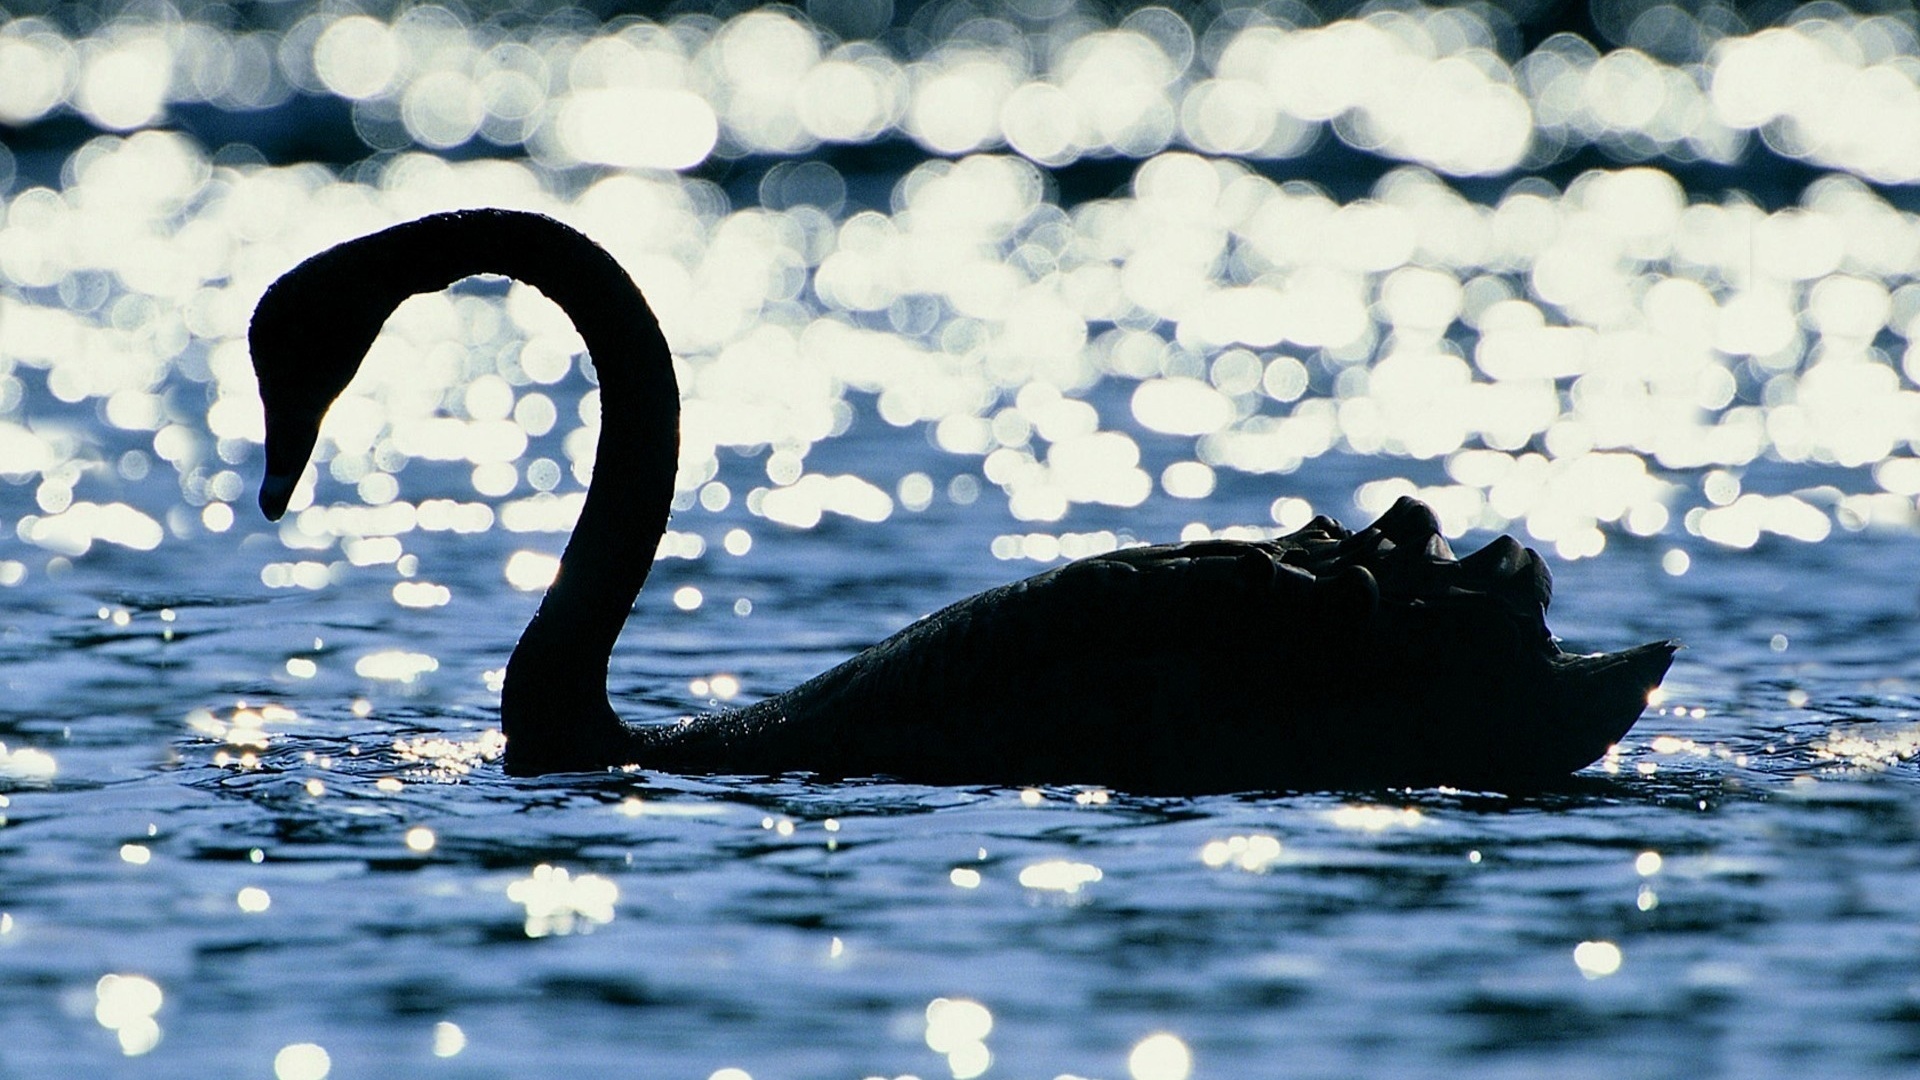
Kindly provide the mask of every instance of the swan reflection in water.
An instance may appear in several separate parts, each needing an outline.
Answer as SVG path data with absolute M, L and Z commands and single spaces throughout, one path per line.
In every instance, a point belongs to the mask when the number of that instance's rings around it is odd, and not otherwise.
M 1357 534 L 1322 516 L 1291 535 L 1263 543 L 1216 540 L 1127 549 L 1079 560 L 957 602 L 793 689 L 743 708 L 633 726 L 617 717 L 605 692 L 609 659 L 667 525 L 678 455 L 680 401 L 668 345 L 641 292 L 609 253 L 575 230 L 535 213 L 477 210 L 433 215 L 339 245 L 288 271 L 259 301 L 248 336 L 265 408 L 267 469 L 259 501 L 268 518 L 280 518 L 315 445 L 321 421 L 398 303 L 476 274 L 503 274 L 541 290 L 567 313 L 586 344 L 600 382 L 602 417 L 594 477 L 555 578 L 507 663 L 501 705 L 506 770 L 518 776 L 629 765 L 687 773 L 770 774 L 801 770 L 825 777 L 887 776 L 926 783 L 1090 783 L 1146 794 L 1389 786 L 1525 787 L 1549 782 L 1594 762 L 1633 725 L 1673 659 L 1668 641 L 1599 656 L 1563 653 L 1545 626 L 1551 579 L 1541 558 L 1506 536 L 1456 561 L 1427 506 L 1406 498 Z

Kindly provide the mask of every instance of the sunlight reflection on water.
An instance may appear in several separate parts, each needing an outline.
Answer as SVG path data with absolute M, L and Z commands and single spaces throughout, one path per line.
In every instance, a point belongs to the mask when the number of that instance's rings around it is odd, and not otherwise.
M 765 452 L 768 483 L 744 493 L 755 515 L 807 529 L 832 514 L 879 522 L 898 509 L 886 483 L 806 469 L 808 451 L 846 429 L 850 392 L 871 393 L 889 424 L 931 424 L 943 449 L 980 460 L 1017 518 L 1057 522 L 1076 504 L 1139 505 L 1155 488 L 1128 424 L 1077 400 L 1104 379 L 1135 380 L 1130 419 L 1146 431 L 1194 437 L 1194 457 L 1159 469 L 1158 488 L 1174 498 L 1205 498 L 1219 469 L 1286 474 L 1332 450 L 1446 461 L 1451 484 L 1393 481 L 1358 500 L 1369 511 L 1408 491 L 1433 502 L 1450 534 L 1517 523 L 1566 559 L 1599 554 L 1611 533 L 1686 532 L 1740 548 L 1769 533 L 1815 542 L 1840 527 L 1911 526 L 1916 405 L 1904 342 L 1915 303 L 1894 277 L 1920 249 L 1920 229 L 1871 190 L 1839 176 L 1811 185 L 1801 205 L 1766 214 L 1740 199 L 1701 202 L 1655 168 L 1588 172 L 1562 191 L 1522 179 L 1491 205 L 1474 204 L 1415 168 L 1387 174 L 1368 198 L 1339 206 L 1314 188 L 1175 150 L 1221 150 L 1205 129 L 1140 134 L 1174 116 L 1205 118 L 1228 85 L 1290 104 L 1298 124 L 1350 117 L 1349 143 L 1457 175 L 1514 168 L 1528 148 L 1504 150 L 1475 107 L 1613 137 L 1688 115 L 1702 153 L 1780 115 L 1811 131 L 1835 110 L 1812 80 L 1764 93 L 1749 84 L 1756 54 L 1806 48 L 1844 67 L 1907 41 L 1881 20 L 1803 24 L 1725 40 L 1695 76 L 1629 51 L 1583 60 L 1557 37 L 1509 70 L 1470 12 L 1388 15 L 1316 29 L 1216 28 L 1212 79 L 1195 82 L 1192 30 L 1150 14 L 1074 42 L 1045 73 L 994 49 L 959 43 L 904 66 L 866 45 L 834 61 L 785 13 L 632 27 L 596 41 L 540 37 L 483 48 L 460 17 L 427 7 L 310 25 L 311 57 L 278 76 L 359 103 L 396 102 L 421 146 L 454 145 L 436 95 L 460 95 L 573 132 L 597 95 L 675 93 L 756 153 L 880 137 L 891 123 L 948 154 L 992 148 L 997 136 L 956 137 L 934 109 L 990 108 L 1003 70 L 1013 130 L 1027 90 L 1079 104 L 1071 152 L 1038 153 L 1009 131 L 1007 147 L 1044 166 L 1117 150 L 1147 158 L 1124 195 L 1060 208 L 1022 155 L 927 161 L 898 179 L 890 208 L 831 221 L 814 202 L 738 208 L 712 184 L 648 171 L 608 174 L 569 197 L 548 193 L 566 156 L 451 164 L 403 152 L 356 181 L 312 169 L 217 165 L 188 138 L 158 130 L 92 139 L 67 162 L 65 189 L 20 189 L 6 212 L 0 356 L 62 404 L 92 403 L 118 432 L 122 475 L 171 464 L 185 505 L 78 499 L 76 489 L 131 494 L 87 463 L 105 448 L 83 433 L 0 420 L 10 475 L 36 482 L 36 508 L 13 523 L 20 540 L 72 557 L 101 541 L 148 551 L 172 535 L 230 529 L 261 428 L 241 335 L 250 301 L 271 276 L 314 247 L 432 207 L 494 202 L 555 212 L 607 243 L 649 291 L 682 355 L 688 408 L 679 489 L 707 511 L 720 448 Z M 538 500 L 590 476 L 599 409 L 592 389 L 552 401 L 581 345 L 552 304 L 519 287 L 410 300 L 375 345 L 368 373 L 331 412 L 315 463 L 295 494 L 419 513 L 377 530 L 566 528 L 578 499 Z M 77 47 L 31 17 L 10 22 L 3 39 L 21 64 L 8 115 L 32 121 L 66 100 L 94 119 L 137 113 L 138 73 L 237 47 L 194 23 L 161 32 L 115 22 L 108 50 Z M 1877 468 L 1875 488 L 1811 484 L 1776 494 L 1690 495 L 1692 470 L 1746 466 L 1759 457 Z M 836 86 L 877 71 L 895 111 L 838 139 L 806 127 L 804 85 Z M 1560 107 L 1569 78 L 1622 102 L 1653 84 L 1662 107 L 1580 120 Z M 474 503 L 416 473 L 428 462 L 464 463 Z M 13 389 L 6 410 L 30 421 L 59 409 Z M 270 581 L 325 587 L 309 559 Z M 179 101 L 218 100 L 221 90 L 175 80 Z M 1807 136 L 1811 157 L 1841 155 L 1845 139 Z M 1262 72 L 1329 78 L 1258 90 Z M 318 521 L 302 514 L 288 543 L 307 547 Z M 1490 160 L 1456 161 L 1450 129 Z M 1841 40 L 1877 43 L 1857 58 L 1830 53 Z M 395 603 L 431 603 L 430 588 L 406 585 Z M 206 411 L 187 409 L 181 393 L 205 384 Z M 112 83 L 124 99 L 105 105 L 88 88 Z M 528 148 L 568 142 L 535 132 Z
M 720 448 L 766 452 L 767 483 L 744 494 L 750 512 L 789 527 L 812 528 L 828 513 L 876 523 L 895 514 L 894 482 L 806 470 L 806 453 L 845 428 L 849 391 L 875 392 L 881 415 L 896 425 L 931 423 L 943 449 L 976 456 L 1017 519 L 1056 522 L 1076 503 L 1136 507 L 1154 490 L 1135 435 L 1073 398 L 1106 378 L 1136 379 L 1130 418 L 1149 432 L 1194 437 L 1194 459 L 1165 465 L 1158 486 L 1173 498 L 1205 498 L 1219 469 L 1286 474 L 1332 450 L 1445 461 L 1451 484 L 1382 480 L 1355 500 L 1370 513 L 1409 493 L 1433 503 L 1449 535 L 1516 524 L 1567 559 L 1599 554 L 1610 531 L 1656 536 L 1675 525 L 1715 543 L 1748 548 L 1764 533 L 1817 542 L 1839 527 L 1911 525 L 1914 458 L 1901 455 L 1920 403 L 1875 338 L 1906 332 L 1886 289 L 1837 262 L 1805 292 L 1814 339 L 1792 329 L 1762 343 L 1728 336 L 1752 323 L 1754 303 L 1791 304 L 1803 272 L 1696 263 L 1671 246 L 1630 255 L 1602 237 L 1680 197 L 1669 180 L 1648 188 L 1633 172 L 1587 175 L 1564 195 L 1551 233 L 1497 251 L 1503 215 L 1535 193 L 1477 209 L 1413 175 L 1390 175 L 1380 197 L 1456 202 L 1482 240 L 1452 265 L 1329 271 L 1319 257 L 1352 248 L 1341 241 L 1290 255 L 1262 241 L 1268 210 L 1305 199 L 1227 164 L 1171 154 L 1144 165 L 1131 200 L 1074 219 L 1077 255 L 1039 277 L 1008 282 L 992 302 L 969 298 L 1039 207 L 963 232 L 909 195 L 907 248 L 867 276 L 892 282 L 909 266 L 951 315 L 927 333 L 968 338 L 957 352 L 857 328 L 857 310 L 903 302 L 882 297 L 837 311 L 827 279 L 862 249 L 843 248 L 820 263 L 822 311 L 782 328 L 781 291 L 738 294 L 725 310 L 675 300 L 694 281 L 758 276 L 726 254 L 728 221 L 766 215 L 756 208 L 715 220 L 706 251 L 667 264 L 684 284 L 652 289 L 670 333 L 684 343 L 688 405 L 677 500 L 712 513 L 732 501 L 715 479 Z M 410 531 L 564 530 L 578 511 L 578 492 L 548 493 L 590 477 L 598 397 L 580 394 L 579 423 L 558 438 L 572 476 L 532 445 L 556 430 L 553 404 L 520 362 L 546 334 L 550 305 L 516 284 L 503 311 L 480 296 L 415 298 L 375 344 L 369 372 L 329 415 L 315 463 L 299 483 L 282 543 L 299 551 Z M 37 510 L 17 518 L 17 538 L 72 558 L 99 541 L 150 551 L 167 537 L 232 528 L 245 465 L 262 435 L 238 318 L 264 280 L 211 261 L 183 297 L 191 311 L 225 306 L 231 315 L 200 330 L 133 290 L 131 327 L 7 297 L 9 365 L 41 370 L 55 400 L 101 403 L 110 426 L 151 436 L 152 453 L 175 469 L 185 509 L 76 499 L 77 486 L 125 496 L 130 485 L 81 467 L 102 449 L 87 439 L 3 421 L 16 477 L 37 480 Z M 1185 170 L 1180 204 L 1218 202 L 1215 220 L 1188 223 L 1197 255 L 1174 267 L 1157 246 L 1102 255 L 1114 214 L 1152 222 L 1155 177 Z M 1731 472 L 1761 457 L 1874 468 L 1877 491 L 1810 484 L 1782 494 L 1742 493 Z M 910 173 L 903 192 L 965 182 L 970 203 L 1022 174 L 1008 159 L 975 158 L 923 185 Z M 617 248 L 628 226 L 587 210 L 612 179 L 593 186 L 574 204 L 512 198 L 578 220 Z M 1828 185 L 1800 215 L 1894 214 L 1866 190 Z M 456 202 L 488 201 L 486 176 L 517 165 L 457 166 L 433 184 Z M 1524 278 L 1568 323 L 1550 327 L 1536 302 L 1509 296 L 1473 312 L 1455 274 L 1509 295 Z M 204 161 L 181 139 L 148 132 L 102 154 Z M 146 230 L 234 229 L 229 196 L 216 195 L 196 219 L 148 218 Z M 309 558 L 264 568 L 267 585 L 325 588 L 325 565 Z M 207 413 L 171 419 L 156 410 L 197 380 L 210 383 Z M 101 362 L 171 334 L 180 341 L 173 364 Z M 1409 273 L 1444 283 L 1439 307 L 1401 299 Z M 1224 257 L 1258 275 L 1246 286 L 1210 279 L 1209 262 Z M 1143 367 L 1131 319 L 1167 320 L 1170 341 L 1151 333 Z M 433 582 L 394 589 L 403 607 L 434 604 Z M 1213 311 L 1231 302 L 1272 326 L 1222 324 Z M 457 480 L 424 462 L 466 463 L 470 498 L 459 499 Z M 1102 292 L 1075 291 L 1075 274 L 1118 271 Z M 1343 304 L 1362 314 L 1335 332 L 1314 325 Z M 1763 221 L 1717 211 L 1722 228 L 1741 235 Z M 1723 296 L 1666 273 L 1723 278 Z M 664 256 L 627 249 L 638 277 Z M 1333 392 L 1299 399 L 1298 371 Z M 1378 276 L 1380 322 L 1367 317 L 1368 280 Z M 330 202 L 326 187 L 285 192 L 298 201 Z M 1701 496 L 1689 496 L 1688 471 L 1707 467 Z M 113 270 L 75 257 L 68 274 Z M 927 507 L 932 495 L 916 483 L 909 506 Z M 275 183 L 259 170 L 230 184 Z M 1263 361 L 1241 345 L 1280 349 Z M 386 557 L 348 551 L 357 565 Z
M 953 6 L 821 0 L 796 8 L 610 22 L 443 6 L 289 9 L 256 26 L 210 7 L 72 22 L 80 9 L 0 20 L 0 124 L 0 232 L 0 913 L 0 1071 L 83 1067 L 101 1075 L 370 1075 L 436 1057 L 483 1070 L 744 1076 L 1413 1074 L 1550 1075 L 1903 1075 L 1914 1058 L 1914 880 L 1916 727 L 1913 534 L 1920 483 L 1920 226 L 1898 184 L 1920 179 L 1913 20 L 1816 7 L 1777 27 L 1651 4 L 1600 47 L 1565 33 L 1526 46 L 1493 8 L 1389 9 L 1320 24 L 1272 7 L 1091 13 L 1063 0 Z M 404 304 L 333 413 L 285 522 L 267 526 L 250 506 L 263 430 L 243 330 L 264 285 L 326 244 L 432 210 L 486 203 L 540 210 L 579 226 L 614 252 L 661 312 L 686 401 L 672 528 L 612 677 L 619 702 L 645 717 L 758 698 L 1011 571 L 1154 540 L 1261 537 L 1420 496 L 1451 538 L 1509 528 L 1558 558 L 1561 628 L 1598 642 L 1674 633 L 1692 646 L 1632 738 L 1569 789 L 1519 798 L 1449 790 L 1160 801 L 1089 788 L 990 791 L 626 773 L 591 782 L 508 782 L 498 774 L 500 666 L 580 511 L 602 415 L 579 335 L 537 291 L 486 279 Z M 288 150 L 290 131 L 350 148 Z M 1809 170 L 1781 195 L 1777 164 Z

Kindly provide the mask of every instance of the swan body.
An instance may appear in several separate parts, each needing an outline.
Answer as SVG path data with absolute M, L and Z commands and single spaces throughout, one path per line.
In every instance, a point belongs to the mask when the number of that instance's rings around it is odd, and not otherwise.
M 1407 498 L 1357 534 L 1324 517 L 1272 542 L 1209 541 L 1128 549 L 1076 561 L 952 604 L 802 685 L 744 708 L 650 724 L 623 723 L 606 698 L 607 663 L 666 526 L 677 456 L 679 401 L 669 349 L 641 293 L 608 253 L 568 226 L 528 212 L 482 210 L 433 215 L 342 244 L 307 260 L 277 281 L 259 301 L 248 336 L 265 408 L 267 468 L 259 498 L 267 517 L 279 518 L 312 451 L 324 413 L 352 377 L 388 314 L 404 299 L 479 273 L 505 274 L 538 288 L 565 309 L 586 342 L 600 381 L 603 417 L 594 478 L 556 577 L 506 666 L 501 709 L 508 772 L 521 775 L 631 765 L 681 772 L 891 777 L 929 783 L 1095 783 L 1143 793 L 1437 785 L 1504 789 L 1550 782 L 1595 761 L 1634 724 L 1676 648 L 1665 641 L 1598 656 L 1563 653 L 1545 626 L 1551 579 L 1540 557 L 1504 535 L 1468 558 L 1454 559 L 1427 506 Z

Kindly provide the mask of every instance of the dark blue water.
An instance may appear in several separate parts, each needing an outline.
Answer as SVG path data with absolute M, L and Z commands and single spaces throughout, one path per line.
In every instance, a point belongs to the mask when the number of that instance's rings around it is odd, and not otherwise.
M 1685 130 L 1619 111 L 1689 58 L 1670 16 L 1617 31 L 1646 54 L 1594 76 L 1572 46 L 1486 28 L 1490 61 L 1524 77 L 1510 100 L 1447 67 L 1427 71 L 1485 131 L 1457 145 L 1418 125 L 1420 97 L 1369 96 L 1329 131 L 1294 97 L 1202 113 L 1205 80 L 1282 79 L 1230 18 L 1202 24 L 1193 55 L 1164 11 L 1103 36 L 1058 12 L 998 11 L 1031 39 L 933 14 L 823 3 L 811 17 L 876 52 L 816 50 L 769 21 L 681 22 L 675 47 L 599 24 L 411 15 L 383 89 L 380 34 L 348 41 L 316 75 L 328 20 L 149 34 L 174 57 L 228 57 L 227 84 L 142 83 L 140 52 L 83 94 L 85 25 L 17 19 L 0 30 L 64 72 L 42 112 L 12 83 L 0 296 L 0 1076 L 897 1077 L 1907 1077 L 1920 1067 L 1920 549 L 1914 541 L 1919 395 L 1904 343 L 1915 304 L 1898 191 L 1830 179 L 1763 211 L 1721 193 L 1723 179 L 1770 193 L 1788 177 L 1904 175 L 1834 129 L 1813 106 L 1765 127 L 1729 50 L 1821 44 L 1820 62 L 1864 69 L 1915 50 L 1886 24 L 1837 18 L 1787 31 L 1687 23 L 1727 44 L 1694 53 L 1732 73 Z M 540 492 L 578 496 L 598 409 L 557 313 L 495 281 L 396 315 L 283 526 L 251 509 L 261 465 L 242 330 L 261 287 L 324 244 L 438 207 L 503 202 L 561 214 L 613 248 L 652 296 L 679 354 L 690 431 L 670 537 L 612 662 L 611 691 L 623 714 L 656 718 L 779 692 L 950 601 L 1056 563 L 1060 550 L 1280 528 L 1318 510 L 1358 525 L 1406 490 L 1430 499 L 1463 553 L 1508 530 L 1547 553 L 1557 579 L 1551 625 L 1577 649 L 1684 641 L 1662 695 L 1616 752 L 1555 790 L 1522 796 L 1437 789 L 1154 798 L 1088 788 L 1000 789 L 629 773 L 510 781 L 498 768 L 498 672 L 540 593 L 523 575 L 562 547 L 565 519 L 527 531 Z M 509 116 L 535 52 L 551 110 L 609 88 L 680 86 L 692 97 L 649 99 L 656 134 L 710 102 L 719 141 L 683 174 L 575 160 L 582 153 L 664 155 L 588 114 L 572 143 Z M 1331 67 L 1466 55 L 1446 15 L 1284 38 Z M 983 96 L 1046 83 L 1088 111 L 1074 151 L 1004 101 L 999 134 L 961 146 Z M 844 61 L 916 100 L 860 129 L 856 83 L 801 92 L 775 78 Z M 1552 53 L 1616 96 L 1574 117 L 1549 93 Z M 436 72 L 490 87 L 482 124 L 458 142 L 465 91 Z M 1503 101 L 1530 111 L 1537 141 L 1500 149 Z M 291 57 L 249 83 L 249 48 L 291 40 Z M 819 130 L 794 140 L 763 92 Z M 1228 153 L 1243 120 L 1279 141 Z M 1155 101 L 1197 110 L 1170 136 Z

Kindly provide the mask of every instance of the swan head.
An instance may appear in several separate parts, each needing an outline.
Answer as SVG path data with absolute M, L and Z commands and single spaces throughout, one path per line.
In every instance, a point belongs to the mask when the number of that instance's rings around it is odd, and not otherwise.
M 1637 721 L 1668 669 L 1678 645 L 1663 640 L 1615 653 L 1585 655 L 1563 651 L 1545 622 L 1553 591 L 1551 574 L 1540 555 L 1504 535 L 1464 558 L 1455 558 L 1428 506 L 1404 497 L 1370 527 L 1353 534 L 1325 518 L 1278 542 L 1282 561 L 1314 575 L 1310 606 L 1330 654 L 1361 654 L 1367 659 L 1347 669 L 1365 686 L 1352 688 L 1357 698 L 1380 704 L 1359 727 L 1361 735 L 1386 737 L 1405 758 L 1399 774 L 1453 784 L 1479 779 L 1503 787 L 1562 778 L 1602 757 Z
M 247 337 L 264 409 L 266 468 L 259 495 L 260 508 L 271 521 L 281 517 L 316 444 L 322 418 L 353 377 L 393 307 L 406 295 L 375 269 L 359 246 L 374 238 L 362 238 L 310 258 L 272 284 L 256 306 Z

